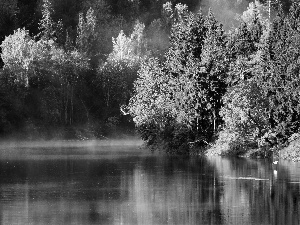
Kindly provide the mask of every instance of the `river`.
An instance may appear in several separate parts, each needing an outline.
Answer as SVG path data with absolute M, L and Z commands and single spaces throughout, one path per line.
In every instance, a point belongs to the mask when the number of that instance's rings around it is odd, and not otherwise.
M 300 224 L 300 164 L 281 160 L 276 167 L 268 160 L 258 160 L 212 157 L 214 158 L 169 156 L 161 154 L 154 154 L 140 147 L 140 142 L 129 141 L 81 142 L 11 143 L 2 144 L 0 148 L 0 224 L 65 224 L 128 224 L 132 225 L 165 224 L 227 224 Z

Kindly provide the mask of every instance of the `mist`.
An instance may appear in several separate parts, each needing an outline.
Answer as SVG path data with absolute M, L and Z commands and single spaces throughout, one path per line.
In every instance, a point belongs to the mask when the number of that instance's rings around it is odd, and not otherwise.
M 204 15 L 208 15 L 207 14 L 210 8 L 211 9 L 218 21 L 223 24 L 225 32 L 231 30 L 229 29 L 235 28 L 239 25 L 240 21 L 239 17 L 246 11 L 250 3 L 258 2 L 259 4 L 263 5 L 268 9 L 268 0 L 234 0 L 230 1 L 226 0 L 201 0 L 198 6 L 193 10 L 194 12 L 201 9 Z M 271 1 L 271 21 L 276 15 L 280 4 L 285 13 L 287 13 L 292 2 L 288 0 L 284 1 L 277 0 L 275 1 Z M 267 18 L 269 15 L 263 15 Z
M 222 23 L 224 27 L 225 30 L 228 30 L 233 27 L 236 27 L 238 23 L 236 19 L 238 14 L 242 13 L 245 8 L 246 10 L 247 4 L 248 6 L 248 1 L 239 1 L 241 0 L 236 1 L 218 0 L 202 0 L 199 7 L 203 10 L 204 15 L 208 15 L 207 14 L 210 8 L 211 9 L 218 21 Z
M 0 160 L 51 160 L 74 159 L 88 159 L 113 158 L 134 155 L 148 154 L 151 152 L 143 150 L 143 141 L 138 138 L 133 138 L 129 139 L 119 139 L 97 140 L 78 141 L 74 140 L 68 141 L 64 140 L 48 141 L 2 141 L 0 147 Z

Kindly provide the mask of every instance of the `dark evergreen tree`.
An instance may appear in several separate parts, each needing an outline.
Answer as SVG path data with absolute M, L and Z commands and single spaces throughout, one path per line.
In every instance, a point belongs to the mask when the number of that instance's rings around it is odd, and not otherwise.
M 299 132 L 299 118 L 300 120 L 299 101 L 297 96 L 299 85 L 299 64 L 298 59 L 300 55 L 299 52 L 299 34 L 298 27 L 296 26 L 298 18 L 296 16 L 299 11 L 299 4 L 294 4 L 286 18 L 281 11 L 273 23 L 269 39 L 270 45 L 269 49 L 270 53 L 270 57 L 269 66 L 271 71 L 270 76 L 266 81 L 266 85 L 268 88 L 268 96 L 270 100 L 270 122 L 279 142 L 284 143 L 294 133 Z
M 225 75 L 226 67 L 222 60 L 224 59 L 225 38 L 222 26 L 218 24 L 211 12 L 206 20 L 200 11 L 195 14 L 188 11 L 185 5 L 179 4 L 175 6 L 175 10 L 169 13 L 174 15 L 173 19 L 174 23 L 171 30 L 170 46 L 165 55 L 165 62 L 160 64 L 154 59 L 144 65 L 139 72 L 139 78 L 135 85 L 135 94 L 130 102 L 129 109 L 141 131 L 144 137 L 149 138 L 153 141 L 153 131 L 162 133 L 154 138 L 158 142 L 161 136 L 166 141 L 171 149 L 185 146 L 185 151 L 188 152 L 187 141 L 210 141 L 213 133 L 216 129 L 218 112 L 222 104 L 221 99 L 225 91 Z M 153 67 L 145 66 L 150 63 Z
M 226 89 L 226 73 L 228 69 L 228 61 L 226 61 L 225 53 L 226 41 L 226 37 L 223 30 L 222 25 L 218 23 L 211 11 L 210 10 L 205 22 L 205 26 L 207 30 L 206 35 L 203 46 L 201 56 L 201 65 L 205 68 L 207 86 L 207 103 L 205 107 L 209 112 L 209 118 L 211 130 L 216 134 L 217 127 L 221 125 L 222 121 L 219 114 L 220 109 L 222 106 L 222 98 L 225 93 Z

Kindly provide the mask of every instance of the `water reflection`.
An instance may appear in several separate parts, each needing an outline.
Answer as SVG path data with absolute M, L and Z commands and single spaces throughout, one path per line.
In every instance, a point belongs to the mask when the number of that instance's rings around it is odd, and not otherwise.
M 222 211 L 226 217 L 226 223 L 231 224 L 300 224 L 300 215 L 298 215 L 300 204 L 300 190 L 299 186 L 300 170 L 300 164 L 295 163 L 293 168 L 290 162 L 282 162 L 275 169 L 271 162 L 262 160 L 232 159 L 211 158 L 210 161 L 220 172 L 220 177 L 224 183 L 224 190 L 221 203 L 222 207 Z
M 146 224 L 300 224 L 298 212 L 300 204 L 300 164 L 281 162 L 277 169 L 277 175 L 274 174 L 274 168 L 269 161 L 258 160 L 212 158 L 208 159 L 200 158 L 187 158 L 145 155 L 141 154 L 123 154 L 119 155 L 101 151 L 92 153 L 94 157 L 86 157 L 79 149 L 70 149 L 62 151 L 64 156 L 60 160 L 58 151 L 54 149 L 55 157 L 48 151 L 42 158 L 34 157 L 32 148 L 24 161 L 19 157 L 3 157 L 0 161 L 0 224 Z
M 140 162 L 134 171 L 133 178 L 133 186 L 129 197 L 131 203 L 130 207 L 126 207 L 122 208 L 123 215 L 127 215 L 121 219 L 129 224 L 197 224 L 201 221 L 210 224 L 221 224 L 222 222 L 220 207 L 219 203 L 221 194 L 221 186 L 215 176 L 214 168 L 209 165 L 205 159 L 190 161 L 186 159 L 172 158 L 151 158 Z M 131 218 L 135 218 L 135 221 L 127 221 Z

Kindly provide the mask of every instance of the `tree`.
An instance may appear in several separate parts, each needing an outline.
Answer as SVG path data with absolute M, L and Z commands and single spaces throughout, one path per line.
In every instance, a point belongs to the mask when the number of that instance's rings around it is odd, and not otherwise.
M 112 116 L 120 116 L 120 106 L 127 104 L 131 95 L 133 87 L 133 83 L 137 76 L 137 71 L 138 71 L 140 62 L 147 57 L 147 49 L 145 37 L 144 25 L 137 21 L 134 26 L 133 31 L 130 36 L 126 36 L 122 30 L 121 30 L 117 38 L 112 38 L 113 44 L 113 51 L 109 55 L 106 62 L 104 64 L 100 64 L 97 71 L 98 75 L 97 81 L 100 85 L 106 105 L 104 106 L 106 114 Z
M 300 17 L 299 19 L 300 14 L 300 10 L 299 3 L 295 2 L 294 2 L 291 7 L 289 11 L 288 18 L 290 25 L 293 30 L 295 30 L 299 29 L 298 27 L 300 23 Z
M 61 119 L 64 123 L 69 125 L 73 124 L 74 120 L 74 107 L 75 89 L 78 84 L 79 86 L 83 79 L 82 75 L 89 67 L 89 59 L 82 54 L 76 50 L 66 52 L 62 49 L 56 48 L 51 53 L 51 59 L 49 67 L 50 73 L 54 75 L 54 85 L 60 85 L 57 87 L 60 91 L 61 101 L 61 108 L 59 109 L 60 113 Z
M 225 95 L 222 98 L 223 105 L 219 112 L 224 122 L 223 128 L 220 132 L 216 144 L 222 146 L 228 146 L 222 150 L 236 151 L 235 155 L 244 150 L 244 147 L 256 145 L 263 139 L 264 135 L 270 131 L 269 118 L 269 112 L 270 104 L 265 95 L 265 87 L 261 82 L 263 75 L 267 73 L 266 68 L 263 64 L 269 60 L 265 51 L 267 47 L 267 43 L 269 34 L 269 26 L 265 21 L 261 13 L 257 8 L 255 4 L 250 4 L 249 9 L 241 16 L 242 21 L 239 27 L 229 35 L 225 53 L 225 64 L 229 67 L 225 70 L 227 74 L 226 86 L 227 86 Z
M 104 110 L 106 115 L 115 116 L 120 116 L 120 106 L 127 104 L 132 92 L 132 85 L 137 76 L 137 72 L 140 64 L 130 64 L 126 61 L 121 60 L 119 61 L 114 61 L 108 62 L 98 68 L 98 77 L 97 82 L 103 93 L 103 98 L 105 103 Z
M 102 24 L 105 23 L 109 23 L 110 20 L 114 18 L 112 18 L 111 10 L 111 6 L 104 0 L 88 0 L 83 3 L 84 5 L 83 7 L 84 11 L 87 11 L 92 8 L 96 17 L 98 22 Z
M 179 4 L 176 7 L 175 12 L 177 16 L 175 22 L 172 27 L 170 41 L 170 47 L 166 55 L 166 62 L 171 70 L 173 70 L 176 74 L 176 70 L 180 70 L 181 67 L 184 67 L 188 57 L 191 56 L 199 59 L 202 49 L 203 42 L 205 37 L 206 29 L 204 25 L 204 19 L 201 12 L 194 14 L 188 11 L 186 6 Z
M 262 83 L 265 88 L 265 93 L 270 102 L 269 117 L 270 115 L 270 124 L 273 132 L 274 132 L 279 143 L 285 143 L 292 134 L 298 132 L 300 124 L 299 123 L 299 102 L 297 93 L 299 93 L 298 81 L 299 67 L 298 59 L 299 57 L 299 34 L 298 27 L 294 25 L 297 24 L 297 18 L 295 15 L 299 9 L 299 5 L 295 3 L 291 9 L 289 14 L 285 17 L 281 10 L 277 17 L 273 22 L 268 40 L 269 44 L 267 49 L 265 50 L 268 57 L 269 61 L 264 64 L 268 69 L 269 76 L 265 76 Z
M 136 63 L 148 54 L 147 51 L 147 46 L 145 38 L 145 25 L 141 23 L 138 21 L 136 21 L 132 34 L 128 37 L 125 35 L 123 30 L 121 30 L 119 34 L 116 38 L 112 38 L 113 46 L 113 50 L 109 55 L 107 61 L 126 61 L 130 64 L 134 64 Z
M 269 11 L 268 7 L 259 2 L 260 1 L 255 0 L 255 2 L 250 2 L 248 6 L 246 11 L 243 12 L 239 19 L 241 21 L 245 22 L 246 24 L 251 26 L 255 20 L 259 20 L 262 25 L 265 26 L 269 26 L 270 21 L 269 20 L 268 9 Z
M 241 139 L 243 139 L 249 142 L 251 141 L 256 142 L 270 129 L 269 124 L 269 113 L 268 115 L 269 104 L 268 100 L 264 96 L 264 92 L 255 79 L 250 79 L 233 87 L 228 89 L 227 92 L 223 98 L 224 104 L 222 108 L 220 113 L 224 120 L 224 124 L 225 128 L 230 132 L 237 133 Z
M 52 18 L 53 9 L 50 0 L 43 0 L 42 9 L 41 8 L 42 14 L 42 18 L 40 21 L 39 25 L 40 33 L 39 35 L 46 40 L 53 39 L 54 35 L 54 31 L 55 24 Z
M 175 6 L 175 10 L 170 9 L 169 12 L 174 14 L 174 23 L 171 31 L 170 46 L 165 55 L 165 61 L 160 64 L 158 59 L 152 59 L 143 63 L 138 75 L 138 79 L 135 83 L 134 96 L 130 99 L 129 111 L 133 117 L 136 124 L 140 129 L 144 137 L 153 140 L 160 138 L 156 135 L 152 138 L 154 133 L 158 133 L 168 141 L 171 147 L 178 146 L 178 140 L 183 140 L 182 137 L 187 141 L 181 143 L 186 144 L 188 140 L 194 140 L 201 137 L 210 138 L 214 121 L 212 111 L 220 107 L 220 96 L 213 97 L 215 93 L 224 88 L 223 68 L 221 64 L 214 66 L 215 62 L 222 58 L 222 51 L 215 57 L 211 56 L 224 48 L 223 30 L 216 22 L 210 14 L 206 24 L 201 12 L 194 14 L 188 11 L 185 5 L 179 4 Z
M 91 53 L 94 53 L 93 48 L 95 45 L 95 40 L 96 36 L 95 32 L 96 22 L 96 17 L 93 9 L 91 8 L 90 7 L 85 16 L 81 13 L 79 15 L 79 20 L 77 30 L 76 46 L 79 51 L 90 56 L 91 56 Z
M 166 55 L 166 67 L 173 78 L 175 83 L 174 96 L 180 96 L 175 100 L 179 116 L 177 121 L 189 125 L 193 131 L 197 136 L 204 136 L 209 140 L 216 129 L 218 117 L 218 112 L 222 104 L 221 100 L 226 88 L 225 80 L 226 62 L 224 61 L 225 55 L 224 49 L 225 45 L 225 37 L 222 29 L 222 25 L 218 24 L 211 11 L 205 20 L 200 12 L 196 14 L 188 13 L 184 13 L 185 7 L 178 7 L 178 22 L 173 25 L 171 36 L 171 45 Z
M 1 45 L 2 52 L 1 55 L 4 65 L 4 67 L 11 71 L 11 75 L 15 83 L 18 83 L 23 85 L 28 86 L 28 74 L 27 72 L 35 56 L 35 51 L 37 50 L 36 45 L 29 35 L 29 32 L 24 29 L 18 29 L 11 35 L 7 36 Z
M 132 24 L 133 23 L 128 23 L 121 14 L 115 14 L 113 10 L 113 3 L 110 1 L 108 2 L 104 0 L 91 0 L 83 2 L 83 10 L 88 11 L 91 7 L 94 11 L 94 15 L 96 20 L 96 25 L 94 29 L 95 37 L 92 49 L 94 50 L 96 61 L 100 60 L 105 61 L 107 57 L 111 52 L 113 47 L 112 38 L 117 36 L 122 29 L 127 34 L 130 25 L 130 29 Z
M 207 99 L 207 103 L 205 107 L 208 109 L 210 116 L 209 120 L 210 120 L 213 127 L 212 129 L 214 133 L 216 133 L 217 128 L 222 122 L 219 113 L 220 109 L 223 105 L 222 98 L 225 93 L 226 89 L 226 73 L 228 69 L 228 61 L 226 61 L 225 53 L 226 41 L 224 31 L 221 24 L 218 23 L 211 11 L 209 11 L 208 15 L 205 22 L 205 25 L 207 29 L 206 36 L 203 45 L 201 56 L 201 63 L 205 69 L 205 71 L 207 74 Z
M 129 108 L 130 112 L 133 117 L 135 124 L 138 126 L 149 123 L 153 123 L 160 127 L 164 127 L 164 122 L 168 117 L 172 115 L 171 112 L 173 107 L 168 105 L 172 102 L 167 98 L 168 92 L 168 77 L 166 77 L 163 71 L 162 67 L 157 59 L 151 58 L 150 59 L 142 63 L 140 70 L 138 72 L 138 78 L 135 83 L 134 96 L 130 99 Z
M 150 145 L 160 142 L 159 141 L 163 137 L 170 138 L 171 133 L 168 132 L 168 128 L 174 127 L 174 119 L 177 115 L 174 101 L 173 100 L 173 93 L 171 88 L 174 84 L 171 79 L 165 71 L 158 59 L 154 58 L 150 58 L 142 63 L 140 69 L 138 72 L 138 78 L 134 83 L 134 93 L 129 102 L 128 106 L 128 110 L 141 134 L 143 139 Z
M 36 88 L 40 90 L 42 94 L 40 97 L 42 101 L 44 89 L 50 97 L 52 94 L 48 91 L 52 89 L 56 93 L 58 89 L 62 100 L 61 104 L 57 104 L 57 110 L 60 111 L 62 121 L 67 124 L 73 122 L 73 107 L 74 87 L 81 78 L 80 75 L 81 71 L 88 69 L 88 60 L 86 57 L 76 50 L 66 52 L 63 48 L 59 47 L 52 39 L 47 39 L 43 38 L 35 42 L 29 35 L 29 32 L 24 29 L 17 29 L 13 35 L 6 37 L 1 46 L 2 50 L 1 56 L 3 60 L 5 69 L 6 69 L 10 72 L 12 81 L 16 84 L 27 87 L 28 90 L 32 90 Z M 55 89 L 48 88 L 50 87 L 48 86 L 55 87 Z M 58 99 L 52 99 L 56 101 Z

